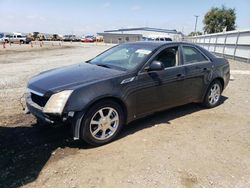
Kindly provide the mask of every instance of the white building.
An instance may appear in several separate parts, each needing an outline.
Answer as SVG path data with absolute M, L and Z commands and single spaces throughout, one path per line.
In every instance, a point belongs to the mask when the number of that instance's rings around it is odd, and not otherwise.
M 154 40 L 159 41 L 181 41 L 183 38 L 183 34 L 180 32 L 175 31 L 177 30 L 160 29 L 154 28 L 144 27 L 140 27 L 142 28 L 129 28 L 125 29 L 109 30 L 102 32 L 104 33 L 99 33 L 97 34 L 103 36 L 104 40 L 104 42 L 111 43 L 118 43 L 132 41 L 148 40 L 150 41 Z

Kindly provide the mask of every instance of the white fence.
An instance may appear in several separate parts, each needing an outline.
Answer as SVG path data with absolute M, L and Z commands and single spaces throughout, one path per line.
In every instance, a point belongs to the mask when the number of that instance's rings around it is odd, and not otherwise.
M 250 30 L 244 30 L 240 31 L 232 31 L 228 32 L 211 34 L 192 37 L 186 39 L 190 42 L 191 42 L 195 43 L 201 46 L 210 51 L 223 56 L 239 60 L 243 60 L 249 62 L 250 62 Z

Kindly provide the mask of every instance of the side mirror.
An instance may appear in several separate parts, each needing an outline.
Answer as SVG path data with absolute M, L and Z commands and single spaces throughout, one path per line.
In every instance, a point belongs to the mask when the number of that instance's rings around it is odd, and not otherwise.
M 163 66 L 162 62 L 158 61 L 153 61 L 149 66 L 144 69 L 147 71 L 157 71 L 164 70 L 164 66 Z

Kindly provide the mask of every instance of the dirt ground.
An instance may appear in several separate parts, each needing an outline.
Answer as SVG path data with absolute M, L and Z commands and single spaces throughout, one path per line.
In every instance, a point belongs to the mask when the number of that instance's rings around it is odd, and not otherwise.
M 132 123 L 124 127 L 118 139 L 110 144 L 101 147 L 95 148 L 79 141 L 73 141 L 70 134 L 69 127 L 65 126 L 56 128 L 38 125 L 32 115 L 24 115 L 19 101 L 25 89 L 28 79 L 32 76 L 44 70 L 81 62 L 90 58 L 110 47 L 105 45 L 65 43 L 61 45 L 54 45 L 36 46 L 32 48 L 28 45 L 24 46 L 15 45 L 4 49 L 0 47 L 0 65 L 1 69 L 0 80 L 0 187 L 101 187 L 223 187 L 227 188 L 234 187 L 241 188 L 250 187 L 250 64 L 231 61 L 232 79 L 223 94 L 222 104 L 214 109 L 205 109 L 196 104 L 190 104 L 162 112 Z

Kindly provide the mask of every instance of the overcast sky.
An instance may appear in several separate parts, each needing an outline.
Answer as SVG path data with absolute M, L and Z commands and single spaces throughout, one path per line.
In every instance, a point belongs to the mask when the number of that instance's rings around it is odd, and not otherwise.
M 202 21 L 205 14 L 212 6 L 219 6 L 224 5 L 228 7 L 236 9 L 237 17 L 236 23 L 238 29 L 250 29 L 250 0 L 163 0 L 84 0 L 11 0 L 0 0 L 0 31 L 17 32 L 31 32 L 36 31 L 48 33 L 70 34 L 72 33 L 80 35 L 87 34 L 94 34 L 105 30 L 132 27 L 150 27 L 170 29 L 176 29 L 187 34 L 194 30 L 195 20 L 194 15 L 199 15 L 197 30 L 202 31 L 203 25 Z

